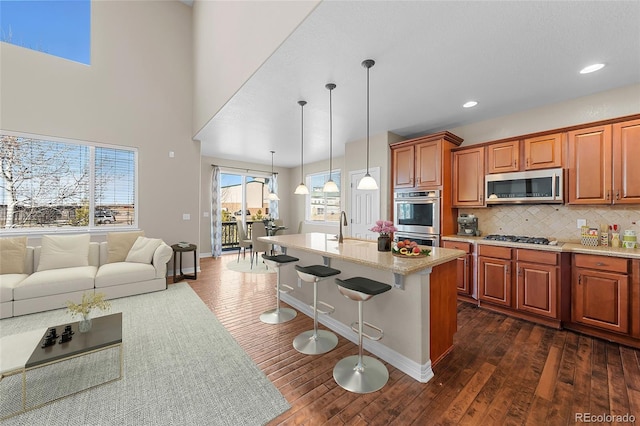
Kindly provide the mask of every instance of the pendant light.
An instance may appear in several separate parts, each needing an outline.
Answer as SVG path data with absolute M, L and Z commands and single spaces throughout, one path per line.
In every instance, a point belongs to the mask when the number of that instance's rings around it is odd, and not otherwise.
M 357 186 L 357 189 L 362 190 L 377 190 L 378 186 L 374 178 L 370 175 L 369 170 L 369 150 L 370 152 L 369 143 L 369 99 L 369 69 L 375 64 L 374 60 L 368 59 L 362 62 L 362 66 L 367 69 L 367 134 L 366 138 L 367 144 L 366 169 L 366 173 L 364 177 L 360 180 Z
M 307 102 L 303 100 L 297 102 L 301 107 L 301 182 L 295 190 L 294 194 L 305 195 L 309 194 L 309 191 L 304 182 L 304 107 Z
M 271 183 L 271 190 L 267 197 L 267 200 L 272 201 L 278 201 L 280 200 L 278 196 L 274 191 L 273 188 L 273 184 L 274 180 L 273 178 L 274 174 L 273 163 L 273 158 L 275 151 L 272 150 L 271 153 L 272 158 L 271 165 L 272 174 Z
M 337 185 L 332 179 L 332 90 L 336 88 L 336 84 L 330 83 L 325 85 L 325 88 L 329 90 L 330 106 L 330 165 L 329 180 L 325 183 L 323 188 L 323 192 L 328 193 L 334 193 L 339 192 Z

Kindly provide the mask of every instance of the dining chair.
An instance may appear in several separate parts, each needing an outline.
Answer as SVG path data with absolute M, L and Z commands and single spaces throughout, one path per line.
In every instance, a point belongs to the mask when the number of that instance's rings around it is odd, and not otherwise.
M 247 236 L 243 222 L 241 220 L 236 222 L 237 224 L 238 244 L 238 255 L 237 264 L 239 261 L 240 255 L 240 251 L 244 248 L 243 260 L 246 255 L 246 249 L 249 248 L 251 255 L 250 259 L 252 259 L 252 240 L 247 238 Z
M 253 260 L 255 259 L 256 266 L 259 258 L 258 254 L 261 252 L 267 253 L 270 249 L 270 244 L 262 241 L 257 240 L 260 237 L 267 236 L 266 228 L 263 222 L 253 222 L 251 230 L 252 252 L 251 251 L 252 257 L 251 269 L 253 266 Z

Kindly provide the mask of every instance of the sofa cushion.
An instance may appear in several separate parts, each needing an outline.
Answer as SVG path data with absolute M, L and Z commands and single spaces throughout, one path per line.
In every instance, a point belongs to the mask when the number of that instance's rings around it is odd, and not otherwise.
M 95 287 L 98 288 L 126 284 L 151 280 L 155 278 L 155 269 L 151 264 L 147 264 L 130 262 L 119 262 L 102 265 L 98 270 L 95 280 Z
M 13 300 L 13 289 L 21 282 L 29 276 L 26 274 L 2 274 L 0 277 L 0 302 L 7 302 Z
M 126 258 L 126 262 L 133 262 L 150 264 L 153 258 L 154 252 L 163 241 L 160 239 L 155 239 L 143 237 L 138 237 L 133 245 Z
M 25 258 L 27 250 L 27 236 L 23 237 L 14 237 L 0 238 L 0 275 L 5 274 L 21 274 L 25 273 Z
M 41 249 L 37 272 L 55 269 L 86 266 L 89 266 L 89 252 L 90 234 L 80 234 L 78 235 L 44 235 L 42 238 Z
M 105 263 L 111 263 L 124 261 L 135 242 L 137 238 L 144 235 L 144 231 L 134 231 L 132 232 L 111 232 L 107 234 L 107 259 Z
M 83 266 L 60 269 L 55 269 L 36 272 L 32 274 L 25 279 L 14 288 L 14 300 L 20 300 L 32 298 L 73 292 L 93 289 L 95 276 L 98 268 L 94 266 Z

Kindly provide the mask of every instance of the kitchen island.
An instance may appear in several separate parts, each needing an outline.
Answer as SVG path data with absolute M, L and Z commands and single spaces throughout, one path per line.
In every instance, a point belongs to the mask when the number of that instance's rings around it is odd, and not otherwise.
M 396 257 L 390 252 L 379 252 L 375 241 L 345 238 L 343 243 L 339 243 L 335 235 L 320 233 L 309 233 L 264 237 L 260 240 L 282 247 L 287 254 L 299 258 L 298 265 L 305 266 L 323 264 L 342 271 L 337 277 L 344 279 L 360 276 L 393 285 L 391 290 L 364 303 L 365 321 L 384 329 L 384 338 L 378 341 L 364 340 L 365 349 L 419 381 L 427 383 L 433 376 L 432 366 L 452 349 L 454 334 L 457 328 L 456 275 L 456 258 L 465 255 L 463 251 L 436 247 L 431 249 L 430 255 L 425 257 Z M 357 344 L 357 334 L 351 328 L 351 324 L 357 320 L 357 304 L 341 295 L 333 278 L 318 284 L 318 299 L 335 307 L 335 312 L 330 315 L 319 315 L 319 322 L 335 332 Z M 294 267 L 285 267 L 281 269 L 281 282 L 294 288 L 294 292 L 282 296 L 282 300 L 305 314 L 312 316 L 310 305 L 313 300 L 312 286 L 299 280 Z

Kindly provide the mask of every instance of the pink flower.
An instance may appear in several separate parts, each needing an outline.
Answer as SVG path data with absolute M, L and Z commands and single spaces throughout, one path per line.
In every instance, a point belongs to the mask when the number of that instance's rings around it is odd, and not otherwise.
M 387 235 L 389 234 L 397 231 L 397 227 L 393 226 L 393 222 L 384 220 L 377 220 L 376 225 L 371 228 L 370 230 L 374 232 L 376 232 L 382 235 Z

